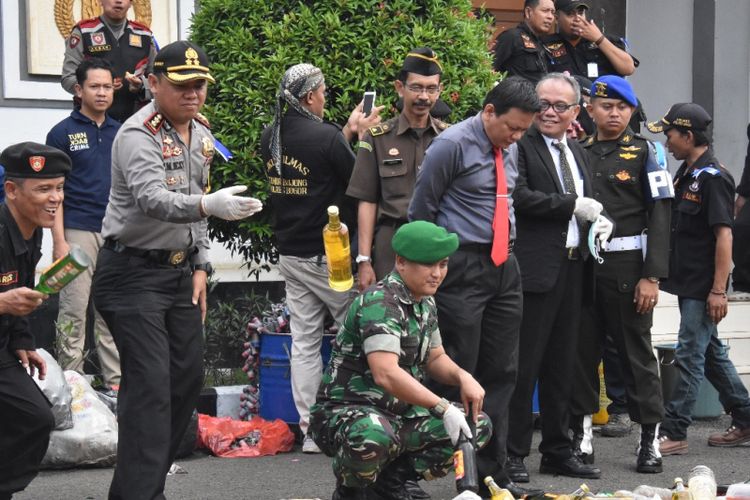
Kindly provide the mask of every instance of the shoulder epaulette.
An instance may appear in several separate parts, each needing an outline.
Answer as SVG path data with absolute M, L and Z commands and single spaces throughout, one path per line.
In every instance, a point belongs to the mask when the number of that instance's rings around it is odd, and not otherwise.
M 721 174 L 721 171 L 713 166 L 713 164 L 710 165 L 702 168 L 694 170 L 692 174 L 693 177 L 696 178 L 702 173 L 705 172 L 712 176 L 717 176 Z
M 155 112 L 147 118 L 144 122 L 145 127 L 153 134 L 156 135 L 157 133 L 163 125 L 165 121 L 163 115 L 159 112 Z
M 80 28 L 89 28 L 97 26 L 103 23 L 99 17 L 96 17 L 88 19 L 79 21 L 77 25 Z
M 202 113 L 198 112 L 195 117 L 196 121 L 197 121 L 202 124 L 206 127 L 210 129 L 211 128 L 209 120 L 205 117 Z
M 375 126 L 369 128 L 370 133 L 373 137 L 385 134 L 390 128 L 388 124 L 386 123 L 387 124 L 383 124 Z
M 148 34 L 151 34 L 152 32 L 148 26 L 144 24 L 134 20 L 128 20 L 128 25 L 137 29 L 142 30 L 148 32 Z
M 443 120 L 435 119 L 433 117 L 433 121 L 436 126 L 441 130 L 444 130 L 451 126 L 447 123 L 442 121 Z
M 587 140 L 586 138 L 583 142 L 583 145 L 586 146 L 590 146 L 594 143 L 595 137 L 592 135 L 593 136 L 589 136 Z

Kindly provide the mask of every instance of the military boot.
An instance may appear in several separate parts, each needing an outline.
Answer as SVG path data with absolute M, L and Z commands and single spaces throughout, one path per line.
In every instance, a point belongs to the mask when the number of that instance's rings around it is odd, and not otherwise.
M 637 472 L 642 473 L 662 473 L 662 460 L 657 439 L 658 439 L 658 424 L 642 424 L 640 442 L 637 461 Z
M 337 486 L 332 496 L 332 500 L 368 500 L 368 488 L 357 488 L 345 486 L 340 480 L 337 482 Z
M 377 479 L 370 489 L 375 495 L 370 495 L 370 499 L 379 498 L 386 500 L 413 500 L 412 496 L 406 488 L 406 484 L 409 479 L 414 480 L 414 472 L 404 457 L 400 457 L 390 464 L 378 474 Z
M 585 464 L 592 465 L 595 461 L 593 445 L 593 435 L 591 415 L 579 416 L 570 415 L 569 427 L 571 434 L 571 445 L 572 453 L 580 459 Z

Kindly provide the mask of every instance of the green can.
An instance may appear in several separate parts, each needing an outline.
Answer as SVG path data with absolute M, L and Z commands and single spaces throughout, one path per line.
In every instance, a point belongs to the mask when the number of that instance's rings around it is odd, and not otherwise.
M 35 290 L 49 295 L 58 293 L 63 288 L 91 265 L 91 260 L 87 254 L 77 246 L 73 246 L 68 254 L 54 262 L 42 272 Z

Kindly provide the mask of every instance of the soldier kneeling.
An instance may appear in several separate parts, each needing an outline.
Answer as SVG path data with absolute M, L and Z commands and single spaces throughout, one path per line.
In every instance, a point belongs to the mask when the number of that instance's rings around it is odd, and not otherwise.
M 368 489 L 386 498 L 406 499 L 429 498 L 415 483 L 419 478 L 428 480 L 446 475 L 452 466 L 453 447 L 461 431 L 470 436 L 470 429 L 463 411 L 429 390 L 422 382 L 426 375 L 444 384 L 459 386 L 464 410 L 475 415 L 477 446 L 481 448 L 489 440 L 492 430 L 490 419 L 481 412 L 485 391 L 473 377 L 453 362 L 445 353 L 438 328 L 437 311 L 433 296 L 446 275 L 449 257 L 458 247 L 458 236 L 426 221 L 417 221 L 402 226 L 393 237 L 392 246 L 396 254 L 395 269 L 382 280 L 368 289 L 355 300 L 335 341 L 330 362 L 324 374 L 315 405 L 311 409 L 310 432 L 318 446 L 333 459 L 333 469 L 338 483 L 332 499 L 364 499 Z

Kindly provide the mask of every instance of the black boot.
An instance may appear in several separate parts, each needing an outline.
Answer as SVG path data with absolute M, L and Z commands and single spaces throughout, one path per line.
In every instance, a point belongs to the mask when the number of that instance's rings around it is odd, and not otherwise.
M 406 489 L 406 484 L 410 479 L 416 483 L 416 474 L 413 469 L 408 463 L 405 457 L 400 457 L 390 464 L 383 470 L 379 473 L 376 481 L 370 488 L 371 492 L 375 493 L 374 498 L 380 497 L 384 500 L 413 500 L 411 493 Z M 422 493 L 426 494 L 416 485 Z
M 586 453 L 581 450 L 581 445 L 584 439 L 585 432 L 584 427 L 584 420 L 586 417 L 582 416 L 570 415 L 569 420 L 569 427 L 571 438 L 571 452 L 576 456 L 585 464 L 589 465 L 594 464 L 594 452 Z
M 641 436 L 636 470 L 640 473 L 662 473 L 662 459 L 654 444 L 656 438 L 657 428 L 657 424 L 641 424 Z
M 337 481 L 337 486 L 332 496 L 332 500 L 368 500 L 367 490 L 369 489 L 363 488 L 358 488 L 348 487 L 344 485 L 339 481 Z

